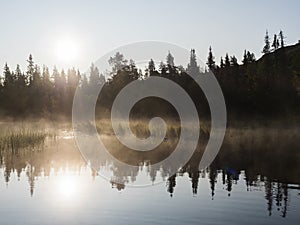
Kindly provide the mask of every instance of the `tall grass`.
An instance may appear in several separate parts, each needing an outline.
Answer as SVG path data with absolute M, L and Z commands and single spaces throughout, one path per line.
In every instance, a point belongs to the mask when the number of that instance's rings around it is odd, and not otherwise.
M 132 131 L 137 137 L 142 138 L 146 138 L 150 136 L 150 133 L 148 121 L 140 120 L 133 120 L 131 121 L 130 122 L 130 127 Z M 180 137 L 181 133 L 181 130 L 184 129 L 187 131 L 192 130 L 190 129 L 194 126 L 191 122 L 190 126 L 185 127 L 181 127 L 181 126 L 180 122 L 172 122 L 168 121 L 166 122 L 167 126 L 166 135 L 169 138 L 176 138 Z M 115 134 L 113 129 L 111 125 L 111 121 L 107 120 L 99 120 L 97 121 L 96 122 L 96 127 L 99 133 L 100 134 L 113 135 Z M 200 130 L 201 136 L 204 137 L 208 137 L 210 132 L 210 125 L 207 123 L 201 123 Z M 126 121 L 119 121 L 118 134 L 121 135 L 127 135 L 129 134 L 125 134 L 125 129 L 124 129 Z M 153 135 L 155 136 L 162 132 L 161 130 L 157 129 L 154 128 L 154 133 Z
M 5 129 L 0 132 L 0 150 L 5 150 L 9 149 L 13 151 L 26 148 L 31 148 L 33 149 L 42 147 L 44 143 L 47 136 L 47 134 L 45 130 L 34 129 L 32 128 L 28 128 L 20 127 L 22 128 Z

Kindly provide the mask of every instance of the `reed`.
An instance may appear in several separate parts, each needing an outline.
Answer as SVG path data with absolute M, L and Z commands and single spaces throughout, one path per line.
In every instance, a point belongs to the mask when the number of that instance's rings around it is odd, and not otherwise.
M 150 136 L 150 134 L 149 125 L 147 121 L 141 120 L 134 120 L 130 121 L 130 127 L 132 131 L 137 137 L 142 138 L 146 138 Z M 191 122 L 190 126 L 185 127 L 181 127 L 181 124 L 178 122 L 173 122 L 167 121 L 167 125 L 166 136 L 170 138 L 176 138 L 180 137 L 181 131 L 183 129 L 189 131 L 193 125 Z M 111 125 L 111 121 L 107 120 L 99 120 L 97 121 L 96 122 L 96 127 L 99 133 L 99 134 L 110 135 L 114 135 L 115 133 Z M 210 130 L 210 126 L 209 123 L 201 123 L 200 129 L 200 133 L 202 137 L 207 138 L 209 137 Z M 124 127 L 126 122 L 124 121 L 120 121 L 118 129 L 119 135 L 129 135 L 124 133 L 125 131 Z M 152 135 L 158 135 L 158 134 L 163 131 L 154 128 L 154 134 Z
M 13 151 L 26 148 L 30 148 L 33 149 L 38 147 L 39 148 L 43 145 L 47 136 L 48 136 L 46 131 L 45 130 L 29 128 L 23 128 L 25 127 L 18 128 L 16 127 L 12 129 L 5 129 L 0 132 L 0 150 L 5 150 L 9 149 Z

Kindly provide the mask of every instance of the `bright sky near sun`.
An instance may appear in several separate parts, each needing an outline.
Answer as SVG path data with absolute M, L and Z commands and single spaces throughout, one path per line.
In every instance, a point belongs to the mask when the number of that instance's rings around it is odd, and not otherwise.
M 244 49 L 254 52 L 257 58 L 260 56 L 266 29 L 268 29 L 271 37 L 282 29 L 287 38 L 286 43 L 291 44 L 297 43 L 300 38 L 299 1 L 280 1 L 276 0 L 268 1 L 255 0 L 251 1 L 209 1 L 191 0 L 187 1 L 173 0 L 162 0 L 143 1 L 137 0 L 121 1 L 63 1 L 59 0 L 45 1 L 36 1 L 29 0 L 25 1 L 1 1 L 0 25 L 1 29 L 0 46 L 0 64 L 2 68 L 5 62 L 14 67 L 19 64 L 25 69 L 26 63 L 29 53 L 33 54 L 35 62 L 41 65 L 45 64 L 52 68 L 56 64 L 58 68 L 74 66 L 85 72 L 91 62 L 96 61 L 99 57 L 117 47 L 129 43 L 146 40 L 152 40 L 163 41 L 179 45 L 188 49 L 195 48 L 198 55 L 202 61 L 206 60 L 209 44 L 213 49 L 217 63 L 226 52 L 241 59 Z

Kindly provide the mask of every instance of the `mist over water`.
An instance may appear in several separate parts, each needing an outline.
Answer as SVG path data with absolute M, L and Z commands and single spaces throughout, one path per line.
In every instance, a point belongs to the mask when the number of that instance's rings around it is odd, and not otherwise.
M 299 154 L 298 149 L 300 137 L 298 128 L 292 127 L 279 127 L 276 123 L 265 126 L 251 123 L 248 127 L 243 123 L 237 123 L 233 126 L 228 128 L 225 137 L 221 150 L 209 168 L 199 171 L 199 165 L 207 140 L 207 135 L 200 138 L 197 148 L 189 162 L 181 167 L 175 175 L 169 174 L 171 168 L 161 167 L 158 171 L 150 165 L 172 153 L 173 148 L 177 143 L 180 130 L 177 131 L 175 122 L 168 127 L 166 135 L 168 139 L 155 149 L 145 154 L 141 154 L 125 148 L 118 141 L 109 127 L 102 127 L 108 122 L 102 121 L 98 127 L 103 131 L 100 137 L 111 153 L 121 161 L 137 165 L 137 169 L 129 170 L 104 158 L 97 158 L 97 168 L 89 166 L 92 162 L 86 162 L 78 151 L 70 124 L 66 123 L 60 123 L 22 122 L 23 125 L 4 123 L 10 129 L 2 129 L 0 137 L 1 142 L 9 135 L 11 141 L 16 141 L 11 138 L 13 133 L 18 138 L 21 131 L 26 138 L 30 134 L 41 133 L 45 134 L 45 138 L 37 141 L 36 146 L 31 140 L 31 145 L 22 145 L 18 148 L 1 143 L 0 159 L 0 172 L 1 198 L 22 199 L 22 203 L 11 208 L 11 213 L 6 215 L 2 214 L 3 221 L 13 221 L 18 224 L 11 216 L 26 207 L 31 211 L 21 216 L 24 220 L 35 222 L 30 217 L 40 211 L 39 207 L 60 214 L 60 210 L 66 210 L 75 214 L 82 212 L 83 208 L 92 213 L 106 205 L 106 214 L 100 212 L 97 217 L 90 217 L 85 220 L 94 223 L 101 221 L 112 222 L 125 200 L 137 211 L 141 209 L 139 205 L 147 202 L 152 205 L 147 211 L 154 217 L 135 216 L 134 221 L 158 221 L 172 215 L 179 225 L 182 222 L 194 223 L 195 216 L 189 218 L 188 214 L 198 209 L 199 218 L 208 223 L 218 216 L 223 216 L 226 224 L 233 220 L 239 223 L 244 221 L 243 217 L 234 217 L 234 214 L 255 213 L 257 218 L 266 223 L 279 224 L 296 224 L 299 219 L 297 212 L 300 205 Z M 141 138 L 148 136 L 147 123 L 140 121 L 132 123 L 132 131 Z M 66 214 L 59 218 L 55 219 L 54 224 L 63 221 L 77 224 L 76 217 Z M 187 210 L 176 208 L 183 204 L 194 205 L 191 209 Z M 155 193 L 155 196 L 165 200 L 151 201 L 149 193 Z M 50 215 L 39 212 L 39 219 L 48 220 Z M 150 186 L 141 188 L 133 188 L 146 183 Z M 154 209 L 160 207 L 163 214 Z M 84 202 L 91 202 L 87 206 Z M 21 138 L 19 142 L 26 141 Z

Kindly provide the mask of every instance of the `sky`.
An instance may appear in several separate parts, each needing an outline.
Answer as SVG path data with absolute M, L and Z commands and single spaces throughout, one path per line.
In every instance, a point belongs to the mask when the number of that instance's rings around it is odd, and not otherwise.
M 36 63 L 40 65 L 46 64 L 51 70 L 55 64 L 59 69 L 73 66 L 85 72 L 90 64 L 106 53 L 120 46 L 134 42 L 149 40 L 162 41 L 178 45 L 187 49 L 195 48 L 198 56 L 202 61 L 206 61 L 209 47 L 211 44 L 217 63 L 227 52 L 241 60 L 244 49 L 254 52 L 256 58 L 260 58 L 264 40 L 264 36 L 267 28 L 271 37 L 282 29 L 286 37 L 286 44 L 296 44 L 300 38 L 300 20 L 299 15 L 300 1 L 293 0 L 280 1 L 276 0 L 264 1 L 259 0 L 247 1 L 233 0 L 229 1 L 173 0 L 154 0 L 148 1 L 136 0 L 78 1 L 74 0 L 70 1 L 59 0 L 43 1 L 34 0 L 20 1 L 1 1 L 0 6 L 1 10 L 0 17 L 0 64 L 3 69 L 6 61 L 13 70 L 18 63 L 22 68 L 26 69 L 26 60 L 31 52 Z

